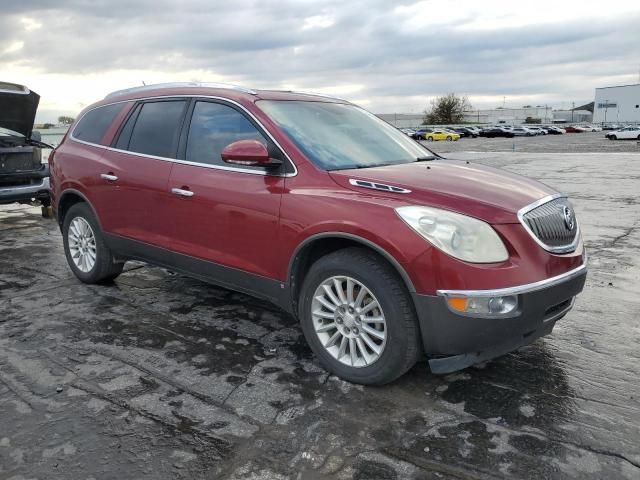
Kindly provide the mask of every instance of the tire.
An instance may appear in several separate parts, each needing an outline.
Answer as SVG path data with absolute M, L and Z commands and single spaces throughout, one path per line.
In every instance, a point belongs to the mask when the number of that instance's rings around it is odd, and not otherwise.
M 368 385 L 382 385 L 397 379 L 411 368 L 421 356 L 421 338 L 411 297 L 397 273 L 386 261 L 373 252 L 360 247 L 351 247 L 334 252 L 321 258 L 312 265 L 304 280 L 299 299 L 299 318 L 307 342 L 326 370 L 349 382 Z M 351 302 L 357 313 L 368 304 L 373 304 L 375 300 L 378 306 L 365 313 L 364 318 L 375 319 L 377 323 L 364 322 L 359 315 L 352 316 L 345 310 L 341 312 L 341 306 L 332 311 L 318 302 L 318 297 L 329 299 L 322 287 L 325 283 L 329 285 L 334 297 L 340 305 L 348 305 L 343 300 L 358 300 L 361 284 L 367 292 L 357 305 Z M 384 340 L 370 334 L 372 329 L 382 329 Z M 343 287 L 343 297 L 339 296 L 335 281 Z M 377 352 L 367 347 L 372 340 L 376 342 Z M 351 298 L 348 293 L 348 280 L 352 281 Z M 316 328 L 330 327 L 322 333 L 317 333 Z M 336 303 L 328 299 L 329 304 L 335 307 Z M 357 336 L 352 341 L 347 335 Z M 362 354 L 363 345 L 367 355 Z M 354 350 L 356 357 L 355 363 L 353 355 Z M 333 344 L 326 347 L 332 340 Z
M 111 250 L 105 244 L 103 235 L 90 207 L 85 203 L 77 203 L 72 206 L 64 216 L 62 229 L 64 250 L 67 261 L 73 273 L 81 281 L 88 284 L 108 282 L 120 275 L 124 266 L 124 262 L 116 262 Z M 88 253 L 85 255 L 86 263 L 77 264 L 72 255 L 78 255 L 77 249 L 83 250 Z M 80 245 L 76 239 L 83 236 L 84 245 Z M 91 251 L 94 256 L 93 264 L 90 263 Z M 72 248 L 76 248 L 75 253 L 70 252 Z
M 612 135 L 608 138 L 611 140 L 617 140 L 617 136 L 616 135 Z
M 447 136 L 446 139 L 446 141 L 452 141 L 452 137 L 451 136 Z
M 434 141 L 434 138 L 431 136 L 427 137 L 426 136 L 426 140 L 431 142 Z

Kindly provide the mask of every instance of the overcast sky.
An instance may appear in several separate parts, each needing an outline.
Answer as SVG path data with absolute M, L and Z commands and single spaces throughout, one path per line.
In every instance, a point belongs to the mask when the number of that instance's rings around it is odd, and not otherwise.
M 599 1 L 581 0 L 491 1 L 317 0 L 282 1 L 150 0 L 22 0 L 3 3 L 0 19 L 0 80 L 24 84 L 42 95 L 39 121 L 52 120 L 60 114 L 74 114 L 110 91 L 136 85 L 180 80 L 219 81 L 261 88 L 293 89 L 333 94 L 355 102 L 377 113 L 422 112 L 434 96 L 452 92 L 468 95 L 474 108 L 541 104 L 564 108 L 593 100 L 594 87 L 638 82 L 640 63 L 640 3 L 636 0 Z

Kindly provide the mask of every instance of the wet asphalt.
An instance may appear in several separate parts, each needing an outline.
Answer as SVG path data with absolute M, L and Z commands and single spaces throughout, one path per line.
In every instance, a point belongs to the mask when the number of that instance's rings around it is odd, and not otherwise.
M 233 479 L 469 479 L 520 478 L 640 479 L 640 155 L 619 153 L 608 155 L 458 152 L 449 156 L 471 160 L 534 177 L 572 196 L 588 248 L 590 269 L 585 291 L 551 335 L 496 361 L 446 376 L 433 376 L 423 362 L 393 384 L 376 388 L 351 385 L 327 374 L 316 363 L 295 320 L 272 305 L 153 267 L 131 263 L 112 286 L 88 286 L 77 282 L 66 265 L 60 233 L 54 221 L 41 218 L 37 208 L 16 205 L 0 206 L 0 479 L 228 478 Z

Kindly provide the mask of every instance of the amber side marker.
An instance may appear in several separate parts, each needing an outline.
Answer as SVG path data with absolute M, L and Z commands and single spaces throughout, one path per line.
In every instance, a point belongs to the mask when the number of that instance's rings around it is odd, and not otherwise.
M 449 297 L 451 298 L 447 298 L 447 302 L 450 307 L 454 310 L 461 312 L 465 312 L 467 305 L 467 300 L 466 298 L 456 297 Z

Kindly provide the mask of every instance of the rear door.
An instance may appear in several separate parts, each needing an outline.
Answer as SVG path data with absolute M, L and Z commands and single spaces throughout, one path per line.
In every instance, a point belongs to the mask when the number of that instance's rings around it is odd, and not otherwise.
M 96 207 L 103 222 L 103 227 L 106 232 L 123 238 L 161 247 L 169 247 L 172 241 L 166 235 L 164 210 L 167 206 L 169 198 L 167 187 L 172 164 L 176 157 L 180 132 L 189 101 L 183 98 L 157 99 L 140 102 L 134 107 L 107 152 L 108 158 L 98 175 L 102 186 Z
M 172 193 L 167 214 L 171 221 L 167 225 L 175 251 L 224 266 L 270 278 L 277 278 L 276 259 L 280 202 L 284 186 L 284 174 L 291 165 L 286 162 L 283 155 L 261 130 L 258 125 L 236 106 L 220 101 L 202 99 L 194 102 L 184 131 L 178 162 L 173 165 L 168 188 Z M 255 139 L 267 145 L 272 157 L 283 160 L 283 167 L 277 172 L 267 171 L 264 167 L 232 166 L 222 162 L 220 154 L 227 145 L 243 139 Z

